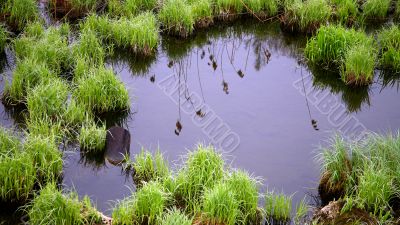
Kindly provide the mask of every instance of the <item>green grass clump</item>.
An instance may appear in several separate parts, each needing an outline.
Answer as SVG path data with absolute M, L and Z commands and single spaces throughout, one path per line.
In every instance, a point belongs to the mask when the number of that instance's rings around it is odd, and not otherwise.
M 108 15 L 115 17 L 123 17 L 121 16 L 131 17 L 136 15 L 144 11 L 153 11 L 158 8 L 159 4 L 159 2 L 155 0 L 147 0 L 149 1 L 143 0 L 109 0 L 107 9 Z
M 159 216 L 161 216 L 164 209 L 168 200 L 168 195 L 163 189 L 162 185 L 158 182 L 149 182 L 136 192 L 134 206 L 134 216 L 135 220 L 140 224 L 146 223 L 149 224 L 156 224 Z
M 291 196 L 287 196 L 281 193 L 279 194 L 275 194 L 272 192 L 270 192 L 266 194 L 265 199 L 265 212 L 267 217 L 267 221 L 272 219 L 276 221 L 288 221 L 291 219 L 292 203 L 292 198 Z
M 37 20 L 39 17 L 39 13 L 36 1 L 34 0 L 5 0 L 3 4 L 5 4 L 0 7 L 0 14 L 2 14 L 7 15 L 6 19 L 11 26 L 18 30 L 22 30 L 27 23 Z
M 394 25 L 389 28 L 385 28 L 381 31 L 378 34 L 378 42 L 381 48 L 380 63 L 384 70 L 385 69 L 391 70 L 395 72 L 400 72 L 400 30 L 398 26 Z
M 382 19 L 386 18 L 387 14 L 388 14 L 389 8 L 391 4 L 391 0 L 368 0 L 362 5 L 362 9 L 363 13 L 362 14 L 363 18 L 368 19 Z
M 4 51 L 4 49 L 6 45 L 8 37 L 8 34 L 6 30 L 3 26 L 0 25 L 0 53 L 3 53 Z
M 118 225 L 133 224 L 134 222 L 134 211 L 135 197 L 136 196 L 132 195 L 120 201 L 118 201 L 113 209 L 112 216 L 113 220 L 113 224 Z
M 274 16 L 278 13 L 279 9 L 279 2 L 276 0 L 247 0 L 243 3 L 248 7 L 246 8 L 249 13 L 254 14 L 259 18 L 265 18 Z
M 299 224 L 299 225 L 304 223 L 309 210 L 305 198 L 304 198 L 296 205 L 296 209 L 294 219 L 295 224 Z
M 37 170 L 38 178 L 41 184 L 42 183 L 54 181 L 60 176 L 62 172 L 63 162 L 61 153 L 58 148 L 53 137 L 48 137 L 29 135 L 26 140 L 24 144 L 24 149 L 27 153 L 31 155 L 34 165 Z
M 215 6 L 216 14 L 225 17 L 226 15 L 228 20 L 229 18 L 227 17 L 237 16 L 234 14 L 238 14 L 244 11 L 244 6 L 241 0 L 216 0 Z
M 85 22 L 80 26 L 84 29 L 90 29 L 96 31 L 100 38 L 109 43 L 113 44 L 117 47 L 122 48 L 130 48 L 133 52 L 147 55 L 151 55 L 155 50 L 157 46 L 159 37 L 158 36 L 158 26 L 154 14 L 150 12 L 145 12 L 130 18 L 122 17 L 118 19 L 111 19 L 106 16 L 100 16 L 92 15 L 86 18 Z
M 48 183 L 40 192 L 40 194 L 36 195 L 31 204 L 27 208 L 30 223 L 40 225 L 52 225 L 97 224 L 101 222 L 101 218 L 91 205 L 89 200 L 86 196 L 82 202 L 80 202 L 76 193 L 72 192 L 68 194 L 64 194 L 59 191 L 55 183 Z
M 348 210 L 354 207 L 365 210 L 377 217 L 381 219 L 391 215 L 391 200 L 398 197 L 399 192 L 398 185 L 400 180 L 398 174 L 400 170 L 399 161 L 400 163 L 400 137 L 398 133 L 395 135 L 390 135 L 382 136 L 374 134 L 369 134 L 361 141 L 347 143 L 340 139 L 332 144 L 332 152 L 328 154 L 324 153 L 324 173 L 328 172 L 331 173 L 331 178 L 334 179 L 337 173 L 336 180 L 344 178 L 348 180 L 345 184 L 344 192 L 342 196 L 346 202 L 346 206 L 344 210 Z
M 193 221 L 193 220 L 179 210 L 175 208 L 171 209 L 173 210 L 168 210 L 167 212 L 163 214 L 162 218 L 160 220 L 160 224 L 163 225 L 174 225 L 178 224 L 183 225 L 192 225 Z
M 168 161 L 164 159 L 163 154 L 158 151 L 153 155 L 148 151 L 143 149 L 139 154 L 135 155 L 135 161 L 133 164 L 133 168 L 135 172 L 134 177 L 135 184 L 138 186 L 142 186 L 143 184 L 154 180 L 163 179 L 170 175 Z
M 58 78 L 55 78 L 40 84 L 30 90 L 27 96 L 27 106 L 29 114 L 31 120 L 39 120 L 47 118 L 50 118 L 54 120 L 61 118 L 66 106 L 66 101 L 68 97 L 69 89 L 67 84 L 62 80 Z
M 104 64 L 105 55 L 105 51 L 102 46 L 101 42 L 98 38 L 95 32 L 95 31 L 89 29 L 85 29 L 80 33 L 80 37 L 78 42 L 74 45 L 73 49 L 74 57 L 85 61 L 85 63 L 89 63 L 89 65 L 94 66 L 99 66 Z
M 68 105 L 64 114 L 63 115 L 62 120 L 68 128 L 69 127 L 77 127 L 81 125 L 86 121 L 93 117 L 92 116 L 90 112 L 87 112 L 85 107 L 78 104 L 75 99 L 72 98 Z
M 362 32 L 359 32 L 353 29 L 347 29 L 341 26 L 332 25 L 322 27 L 317 31 L 317 35 L 308 40 L 305 50 L 305 55 L 308 60 L 309 61 L 314 64 L 319 64 L 324 66 L 341 65 L 344 61 L 343 59 L 346 53 L 349 49 L 355 45 L 366 42 L 370 41 L 366 34 Z
M 22 36 L 14 41 L 14 49 L 18 60 L 23 60 L 28 58 L 37 62 L 45 65 L 52 71 L 57 74 L 61 74 L 71 68 L 71 62 L 72 62 L 70 49 L 68 45 L 68 39 L 65 35 L 65 26 L 53 27 L 48 28 L 41 36 L 37 35 L 39 32 L 38 24 L 35 23 L 27 27 L 28 32 L 23 34 Z M 34 29 L 37 32 L 33 32 Z
M 292 4 L 288 4 L 285 8 L 284 18 L 285 20 L 285 24 L 293 30 L 298 30 L 302 32 L 312 33 L 317 30 L 320 26 L 325 24 L 329 19 L 332 13 L 332 9 L 326 0 L 308 0 L 304 2 L 300 0 L 293 0 Z
M 32 161 L 32 157 L 28 154 L 22 151 L 23 147 L 20 141 L 16 136 L 12 135 L 9 131 L 2 128 L 0 131 L 0 196 L 1 200 L 26 200 L 31 192 L 35 183 L 36 179 L 36 171 L 33 165 Z
M 358 85 L 366 85 L 372 83 L 374 75 L 375 63 L 377 58 L 377 54 L 375 48 L 373 44 L 373 39 L 371 38 L 369 42 L 363 43 L 355 46 L 349 49 L 346 53 L 344 57 L 345 62 L 344 63 L 344 72 L 341 73 L 342 80 L 347 84 Z
M 119 81 L 114 73 L 111 69 L 107 69 L 102 66 L 102 67 L 92 69 L 85 77 L 78 78 L 76 82 L 77 86 L 73 93 L 73 96 L 78 104 L 87 107 L 85 108 L 96 113 L 100 113 L 120 110 L 124 110 L 129 108 L 129 97 L 128 92 L 121 81 Z
M 202 209 L 204 216 L 201 220 L 205 220 L 205 224 L 221 224 L 232 225 L 236 224 L 238 217 L 240 213 L 239 206 L 239 202 L 236 200 L 234 192 L 236 190 L 232 190 L 230 186 L 224 183 L 219 183 L 212 188 L 205 191 L 203 199 Z
M 105 125 L 99 127 L 93 122 L 86 122 L 86 124 L 85 124 L 81 127 L 78 139 L 80 144 L 81 148 L 82 149 L 86 151 L 102 151 L 105 149 L 106 141 L 106 133 L 107 133 Z
M 358 4 L 356 0 L 331 0 L 331 4 L 333 4 L 335 10 L 334 11 L 334 16 L 343 24 L 352 24 L 356 18 L 356 17 L 358 13 Z
M 5 98 L 6 102 L 11 104 L 26 103 L 26 98 L 29 91 L 41 83 L 47 81 L 52 78 L 55 78 L 56 76 L 45 64 L 39 63 L 35 60 L 29 58 L 17 63 L 16 68 L 13 73 L 12 81 L 10 85 L 6 85 L 4 93 Z
M 177 188 L 176 192 L 183 200 L 187 207 L 189 211 L 193 210 L 199 202 L 198 202 L 206 189 L 210 189 L 223 178 L 224 174 L 224 161 L 221 155 L 215 151 L 214 147 L 208 146 L 198 145 L 196 150 L 188 153 L 187 160 L 185 164 L 179 173 L 177 177 Z
M 380 214 L 380 212 L 389 208 L 389 200 L 394 197 L 397 193 L 394 187 L 394 178 L 390 174 L 388 170 L 384 168 L 377 168 L 372 165 L 365 165 L 363 173 L 359 177 L 359 182 L 357 188 L 356 200 L 360 208 L 364 208 L 376 215 Z
M 195 19 L 192 12 L 192 7 L 184 0 L 167 0 L 164 4 L 159 13 L 158 18 L 162 25 L 163 29 L 165 29 L 169 34 L 176 35 L 183 37 L 187 37 L 193 32 L 194 28 Z M 200 7 L 199 5 L 195 7 Z
M 240 213 L 238 216 L 238 220 L 243 222 L 245 224 L 250 224 L 256 221 L 257 214 L 258 200 L 258 181 L 245 172 L 240 170 L 234 172 L 228 177 L 226 182 L 228 187 L 233 193 L 234 197 L 237 201 L 239 208 L 238 208 Z
M 212 1 L 210 0 L 195 0 L 191 2 L 189 2 L 191 7 L 191 12 L 193 16 L 193 20 L 195 21 L 195 25 L 193 25 L 197 28 L 204 28 L 209 26 L 213 21 L 213 12 Z

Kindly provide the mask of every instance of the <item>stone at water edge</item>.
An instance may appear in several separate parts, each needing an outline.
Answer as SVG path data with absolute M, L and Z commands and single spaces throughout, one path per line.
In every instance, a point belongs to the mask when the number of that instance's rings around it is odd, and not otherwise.
M 110 163 L 114 165 L 117 165 L 121 163 L 124 159 L 124 155 L 129 154 L 130 150 L 130 132 L 122 127 L 114 126 L 107 130 L 106 141 L 106 149 L 105 156 Z

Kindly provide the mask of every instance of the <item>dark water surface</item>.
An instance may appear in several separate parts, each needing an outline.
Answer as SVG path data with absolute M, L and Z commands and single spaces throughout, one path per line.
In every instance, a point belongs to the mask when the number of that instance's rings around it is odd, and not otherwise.
M 338 75 L 312 69 L 317 76 L 312 76 L 309 68 L 302 63 L 302 50 L 305 46 L 306 38 L 283 35 L 277 23 L 262 25 L 254 21 L 247 21 L 228 26 L 217 26 L 205 32 L 201 32 L 190 40 L 181 41 L 170 38 L 163 38 L 155 58 L 144 60 L 117 52 L 118 56 L 108 60 L 129 90 L 131 98 L 131 114 L 124 117 L 111 116 L 107 122 L 108 127 L 118 123 L 131 131 L 131 158 L 144 147 L 154 151 L 159 147 L 173 164 L 179 162 L 179 158 L 198 143 L 212 143 L 227 153 L 227 162 L 232 162 L 233 167 L 242 168 L 261 178 L 264 185 L 264 191 L 268 188 L 294 195 L 294 200 L 298 201 L 308 194 L 315 194 L 319 176 L 319 166 L 315 160 L 319 145 L 326 145 L 329 138 L 336 132 L 343 132 L 347 135 L 356 134 L 365 129 L 375 132 L 396 132 L 400 125 L 400 105 L 397 79 L 387 75 L 383 76 L 377 70 L 375 82 L 367 88 L 348 89 L 339 79 Z M 114 201 L 128 196 L 134 189 L 133 179 L 124 175 L 120 168 L 102 159 L 96 161 L 81 157 L 79 150 L 71 149 L 65 154 L 64 183 L 68 188 L 74 188 L 81 195 L 87 194 L 96 202 L 99 209 L 107 214 Z M 13 120 L 0 105 L 2 112 L 1 123 L 5 126 L 13 125 Z M 221 128 L 220 133 L 211 131 L 214 126 Z M 179 131 L 176 127 L 177 120 L 183 128 Z M 172 88 L 178 84 L 182 88 Z

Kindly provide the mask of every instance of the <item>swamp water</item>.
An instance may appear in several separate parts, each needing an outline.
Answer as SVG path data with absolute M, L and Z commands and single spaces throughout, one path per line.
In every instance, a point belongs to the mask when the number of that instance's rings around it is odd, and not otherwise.
M 279 23 L 261 24 L 250 19 L 227 26 L 216 26 L 204 32 L 200 32 L 189 40 L 179 40 L 163 37 L 155 57 L 148 59 L 139 59 L 116 50 L 114 58 L 108 60 L 108 65 L 113 67 L 131 93 L 131 112 L 127 115 L 111 115 L 107 117 L 107 126 L 120 125 L 131 132 L 131 158 L 144 147 L 153 151 L 159 147 L 172 164 L 180 164 L 179 158 L 198 143 L 212 143 L 226 152 L 227 162 L 232 162 L 232 166 L 246 170 L 262 179 L 264 190 L 268 188 L 288 194 L 294 193 L 294 203 L 300 201 L 305 195 L 316 196 L 320 170 L 315 159 L 319 146 L 327 145 L 328 140 L 335 132 L 358 133 L 364 130 L 383 133 L 396 132 L 400 125 L 400 106 L 398 86 L 400 80 L 376 71 L 374 83 L 368 87 L 354 89 L 344 85 L 337 74 L 311 69 L 303 63 L 302 52 L 307 40 L 303 37 L 288 36 L 280 31 Z M 89 195 L 100 211 L 110 216 L 113 202 L 128 196 L 135 188 L 131 176 L 127 176 L 119 165 L 114 165 L 105 158 L 82 156 L 78 148 L 70 147 L 64 153 L 63 184 L 68 188 L 73 188 L 81 195 Z M 18 120 L 18 116 L 1 106 L 1 124 L 5 127 L 12 127 Z M 5 72 L 1 87 L 10 72 Z

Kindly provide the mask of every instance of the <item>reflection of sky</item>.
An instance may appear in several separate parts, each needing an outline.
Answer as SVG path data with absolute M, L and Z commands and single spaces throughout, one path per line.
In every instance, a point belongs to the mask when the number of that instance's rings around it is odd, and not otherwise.
M 317 120 L 319 131 L 313 129 L 305 99 L 292 84 L 301 77 L 301 70 L 306 79 L 311 79 L 306 69 L 299 70 L 296 55 L 303 46 L 276 32 L 273 26 L 272 31 L 266 30 L 262 36 L 256 36 L 247 31 L 239 38 L 229 37 L 213 37 L 207 45 L 207 40 L 201 40 L 203 47 L 196 47 L 196 44 L 185 50 L 186 46 L 179 44 L 160 47 L 158 57 L 148 68 L 147 76 L 133 76 L 130 67 L 124 63 L 115 64 L 114 68 L 128 88 L 131 96 L 131 106 L 134 113 L 127 121 L 125 125 L 131 132 L 131 155 L 138 153 L 142 145 L 155 151 L 158 145 L 171 161 L 178 160 L 180 156 L 200 142 L 209 143 L 207 135 L 191 121 L 190 116 L 182 113 L 180 120 L 183 128 L 179 136 L 174 133 L 176 123 L 179 118 L 179 109 L 163 91 L 157 87 L 156 82 L 174 73 L 181 72 L 181 81 L 187 85 L 188 91 L 204 96 L 205 102 L 230 128 L 240 136 L 240 146 L 228 157 L 228 161 L 233 160 L 233 166 L 244 169 L 263 179 L 263 183 L 269 187 L 290 194 L 296 192 L 295 201 L 299 200 L 308 192 L 315 193 L 319 174 L 319 168 L 314 159 L 318 145 L 326 145 L 326 141 L 337 128 L 328 122 L 327 116 L 320 113 L 314 106 L 310 105 L 311 118 Z M 79 152 L 68 155 L 64 171 L 64 181 L 67 186 L 73 187 L 81 194 L 87 194 L 95 200 L 101 210 L 108 210 L 110 202 L 128 195 L 133 182 L 123 175 L 120 168 L 108 164 L 98 169 L 80 164 Z M 400 123 L 400 104 L 396 88 L 380 89 L 376 83 L 369 90 L 369 105 L 362 102 L 360 110 L 353 114 L 370 130 L 380 132 L 399 129 Z M 173 49 L 182 51 L 185 57 L 174 55 L 175 63 L 170 69 L 167 65 L 170 61 L 168 56 Z M 331 94 L 329 87 L 322 90 L 332 98 L 342 99 L 342 93 Z M 217 68 L 213 70 L 209 55 L 213 55 Z M 270 62 L 265 61 L 265 49 L 271 53 Z M 227 82 L 229 94 L 224 93 L 222 82 Z M 3 125 L 12 124 L 12 120 L 2 117 Z M 237 70 L 243 71 L 243 79 L 238 75 Z M 149 80 L 155 74 L 155 84 Z M 201 59 L 203 49 L 206 55 Z M 180 58 L 180 63 L 175 62 Z

